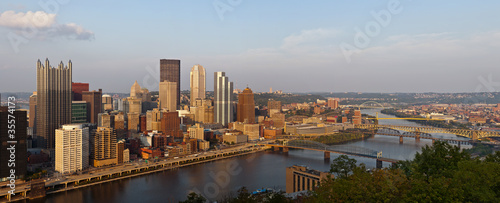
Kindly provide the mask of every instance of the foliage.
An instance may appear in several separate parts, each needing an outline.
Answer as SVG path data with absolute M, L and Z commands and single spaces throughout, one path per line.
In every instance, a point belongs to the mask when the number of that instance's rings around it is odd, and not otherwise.
M 332 134 L 333 135 L 319 136 L 313 140 L 324 144 L 338 144 L 361 139 L 367 136 L 365 133 L 361 132 L 338 132 L 340 133 Z
M 470 149 L 466 149 L 463 151 L 465 151 L 471 154 L 471 155 L 475 155 L 476 154 L 480 156 L 485 156 L 492 153 L 493 151 L 492 147 L 491 146 L 479 143 L 478 143 Z
M 189 195 L 188 193 L 187 200 L 183 201 L 180 201 L 180 203 L 203 203 L 207 200 L 204 197 L 194 192 L 191 192 Z
M 223 198 L 216 202 L 229 203 L 252 203 L 256 202 L 271 203 L 285 203 L 292 202 L 290 198 L 285 197 L 283 192 L 270 191 L 258 194 L 251 194 L 246 187 L 241 187 L 237 192 L 236 196 L 230 195 Z M 207 200 L 200 195 L 194 193 L 190 193 L 187 198 L 188 198 L 184 203 L 204 202 Z
M 356 167 L 356 162 L 358 162 L 354 159 L 349 158 L 347 155 L 342 155 L 334 159 L 331 165 L 330 173 L 334 173 L 339 177 L 343 178 L 347 177 L 349 173 L 353 172 L 353 171 Z
M 305 202 L 500 202 L 500 152 L 487 155 L 484 160 L 472 159 L 467 151 L 462 151 L 457 147 L 444 142 L 436 142 L 431 146 L 427 146 L 423 148 L 421 153 L 417 153 L 413 160 L 399 162 L 394 167 L 367 172 L 364 165 L 357 166 L 348 174 L 340 174 L 342 178 L 330 178 L 322 181 L 321 186 L 307 198 Z M 334 159 L 335 167 L 340 168 L 346 157 L 342 157 L 342 162 Z

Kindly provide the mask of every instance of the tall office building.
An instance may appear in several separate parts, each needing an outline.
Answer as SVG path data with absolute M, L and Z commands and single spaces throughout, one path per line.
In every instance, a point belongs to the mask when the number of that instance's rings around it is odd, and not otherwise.
M 33 128 L 33 133 L 36 134 L 36 113 L 37 97 L 37 93 L 35 92 L 32 93 L 34 94 L 30 96 L 29 101 L 29 127 Z
M 177 85 L 175 82 L 171 82 L 163 81 L 164 82 L 160 82 L 159 91 L 160 109 L 165 109 L 171 112 L 173 112 L 177 110 Z
M 89 83 L 74 83 L 73 81 L 72 86 L 72 95 L 73 101 L 82 101 L 82 95 L 83 91 L 89 91 Z
M 117 156 L 116 147 L 116 133 L 113 128 L 103 127 L 98 127 L 96 132 L 91 138 L 91 144 L 92 142 L 90 158 L 91 156 L 91 162 L 94 167 L 99 167 L 109 165 L 116 165 L 118 161 Z
M 102 97 L 102 89 L 99 89 L 99 91 L 83 91 L 82 94 L 82 100 L 87 102 L 88 104 L 88 114 L 90 123 L 97 124 L 98 120 L 98 114 L 101 113 Z
M 177 111 L 173 112 L 163 112 L 163 114 L 161 118 L 161 130 L 164 134 L 169 135 L 176 138 L 181 138 L 183 134 L 181 129 L 180 131 L 180 126 L 181 122 Z
M 191 70 L 190 75 L 190 104 L 191 106 L 195 106 L 196 99 L 205 99 L 206 85 L 206 78 L 205 69 L 200 65 L 194 65 Z
M 47 58 L 44 66 L 39 59 L 37 63 L 37 111 L 36 115 L 37 119 L 37 133 L 38 147 L 52 149 L 55 147 L 55 130 L 59 128 L 62 125 L 71 123 L 72 87 L 72 63 L 70 60 L 66 68 L 62 62 L 61 62 L 57 68 L 51 67 Z
M 171 82 L 175 82 L 177 86 L 177 89 L 176 106 L 180 106 L 180 60 L 174 59 L 161 59 L 160 62 L 160 82 L 165 82 L 163 81 Z
M 113 109 L 113 100 L 111 96 L 106 94 L 104 95 L 102 95 L 102 108 L 101 112 L 108 111 L 112 111 Z
M 280 113 L 282 110 L 282 106 L 281 101 L 276 101 L 272 99 L 271 98 L 268 102 L 268 114 L 271 118 L 275 113 Z
M 0 143 L 2 147 L 0 149 L 0 163 L 2 163 L 0 166 L 0 181 L 6 181 L 10 174 L 10 170 L 14 169 L 16 178 L 22 178 L 26 176 L 27 170 L 27 146 L 26 142 L 27 136 L 27 116 L 26 111 L 21 111 L 15 110 L 12 114 L 7 107 L 0 107 Z M 9 148 L 14 144 L 15 152 L 15 158 L 14 160 L 15 166 L 9 167 L 7 163 L 10 163 L 12 150 L 11 152 Z M 15 130 L 15 135 L 14 139 L 9 138 L 9 130 Z M 11 128 L 12 119 L 15 123 L 14 128 Z M 15 116 L 13 118 L 9 116 Z
M 251 89 L 247 87 L 247 88 L 243 90 L 243 92 L 239 94 L 237 108 L 237 121 L 242 122 L 251 123 L 255 123 L 255 108 L 254 95 Z
M 55 132 L 56 133 L 55 140 L 56 138 L 55 147 L 55 170 L 63 174 L 67 173 L 71 173 L 83 170 L 89 167 L 89 128 L 85 127 L 81 124 L 70 124 L 68 125 L 63 125 L 61 129 L 56 129 Z
M 233 121 L 233 107 L 232 102 L 233 86 L 233 82 L 228 81 L 230 80 L 225 76 L 225 72 L 215 72 L 214 75 L 214 122 L 219 123 L 225 126 L 229 123 Z
M 85 101 L 73 101 L 72 104 L 72 114 L 71 123 L 88 123 L 88 109 L 87 111 L 88 103 Z

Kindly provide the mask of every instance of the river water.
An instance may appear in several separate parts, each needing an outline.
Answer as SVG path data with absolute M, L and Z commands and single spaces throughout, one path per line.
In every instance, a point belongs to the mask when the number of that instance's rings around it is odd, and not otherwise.
M 104 202 L 108 203 L 115 202 L 176 202 L 186 199 L 187 194 L 191 191 L 195 191 L 212 200 L 216 200 L 235 193 L 240 187 L 245 186 L 251 191 L 261 188 L 285 189 L 285 168 L 294 165 L 306 165 L 313 169 L 324 171 L 329 171 L 331 161 L 339 155 L 331 153 L 330 162 L 324 160 L 322 152 L 303 150 L 290 150 L 288 154 L 277 152 L 263 152 L 245 156 L 181 168 L 117 181 L 50 195 L 33 202 L 41 202 L 62 203 L 69 202 L 73 203 L 82 202 Z M 384 157 L 403 160 L 412 159 L 423 146 L 431 144 L 430 140 L 421 139 L 420 143 L 410 138 L 404 138 L 404 144 L 399 144 L 399 137 L 376 135 L 371 138 L 346 144 L 344 145 L 360 146 L 382 152 Z M 356 159 L 358 163 L 363 163 L 369 168 L 375 168 L 377 162 L 373 159 L 356 157 L 350 157 Z M 408 125 L 418 125 L 404 120 L 380 120 L 379 124 Z M 372 116 L 381 110 L 370 109 L 361 111 Z M 445 134 L 433 134 L 433 136 L 455 138 L 457 136 Z M 393 117 L 388 115 L 379 113 L 379 117 Z M 390 165 L 384 163 L 385 167 Z

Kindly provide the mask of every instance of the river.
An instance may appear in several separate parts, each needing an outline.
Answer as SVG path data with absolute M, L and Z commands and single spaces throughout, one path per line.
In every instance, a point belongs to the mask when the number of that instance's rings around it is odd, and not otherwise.
M 265 152 L 214 162 L 185 167 L 179 169 L 161 172 L 88 187 L 49 195 L 42 199 L 30 202 L 70 203 L 85 202 L 104 202 L 108 203 L 115 202 L 176 202 L 186 199 L 187 194 L 192 190 L 202 194 L 212 200 L 216 200 L 235 193 L 240 187 L 245 186 L 251 191 L 264 187 L 265 188 L 285 189 L 285 168 L 295 164 L 308 166 L 313 169 L 324 171 L 328 171 L 330 167 L 330 162 L 325 162 L 322 152 L 303 150 L 290 150 L 288 154 L 277 152 Z M 345 144 L 346 145 L 360 146 L 382 152 L 384 157 L 399 159 L 412 159 L 423 146 L 431 144 L 431 140 L 421 139 L 420 143 L 410 138 L 404 138 L 404 144 L 399 144 L 399 137 L 376 135 L 367 139 Z M 379 124 L 408 125 L 418 125 L 404 120 L 380 120 Z M 358 163 L 363 163 L 369 168 L 375 168 L 376 163 L 374 159 L 355 157 Z M 370 109 L 361 111 L 372 116 L 381 110 Z M 436 136 L 457 138 L 453 135 L 442 134 L 436 134 Z M 331 161 L 339 155 L 331 153 Z M 379 117 L 394 117 L 387 115 L 379 113 Z

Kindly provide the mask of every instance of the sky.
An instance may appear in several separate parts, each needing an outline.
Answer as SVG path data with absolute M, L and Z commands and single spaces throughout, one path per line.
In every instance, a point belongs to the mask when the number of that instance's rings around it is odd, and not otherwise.
M 73 81 L 90 83 L 90 90 L 102 88 L 104 92 L 129 92 L 134 80 L 151 91 L 158 90 L 160 59 L 181 59 L 181 90 L 189 90 L 189 73 L 193 65 L 200 64 L 207 70 L 207 91 L 213 90 L 213 72 L 224 71 L 237 88 L 243 89 L 247 86 L 256 91 L 282 90 L 286 92 L 461 92 L 498 91 L 500 87 L 500 11 L 500 1 L 487 0 L 483 1 L 413 1 L 409 0 L 345 1 L 252 0 L 114 1 L 36 0 L 32 1 L 2 0 L 0 4 L 0 92 L 27 92 L 36 91 L 36 61 L 48 58 L 53 66 L 71 60 L 73 64 Z

